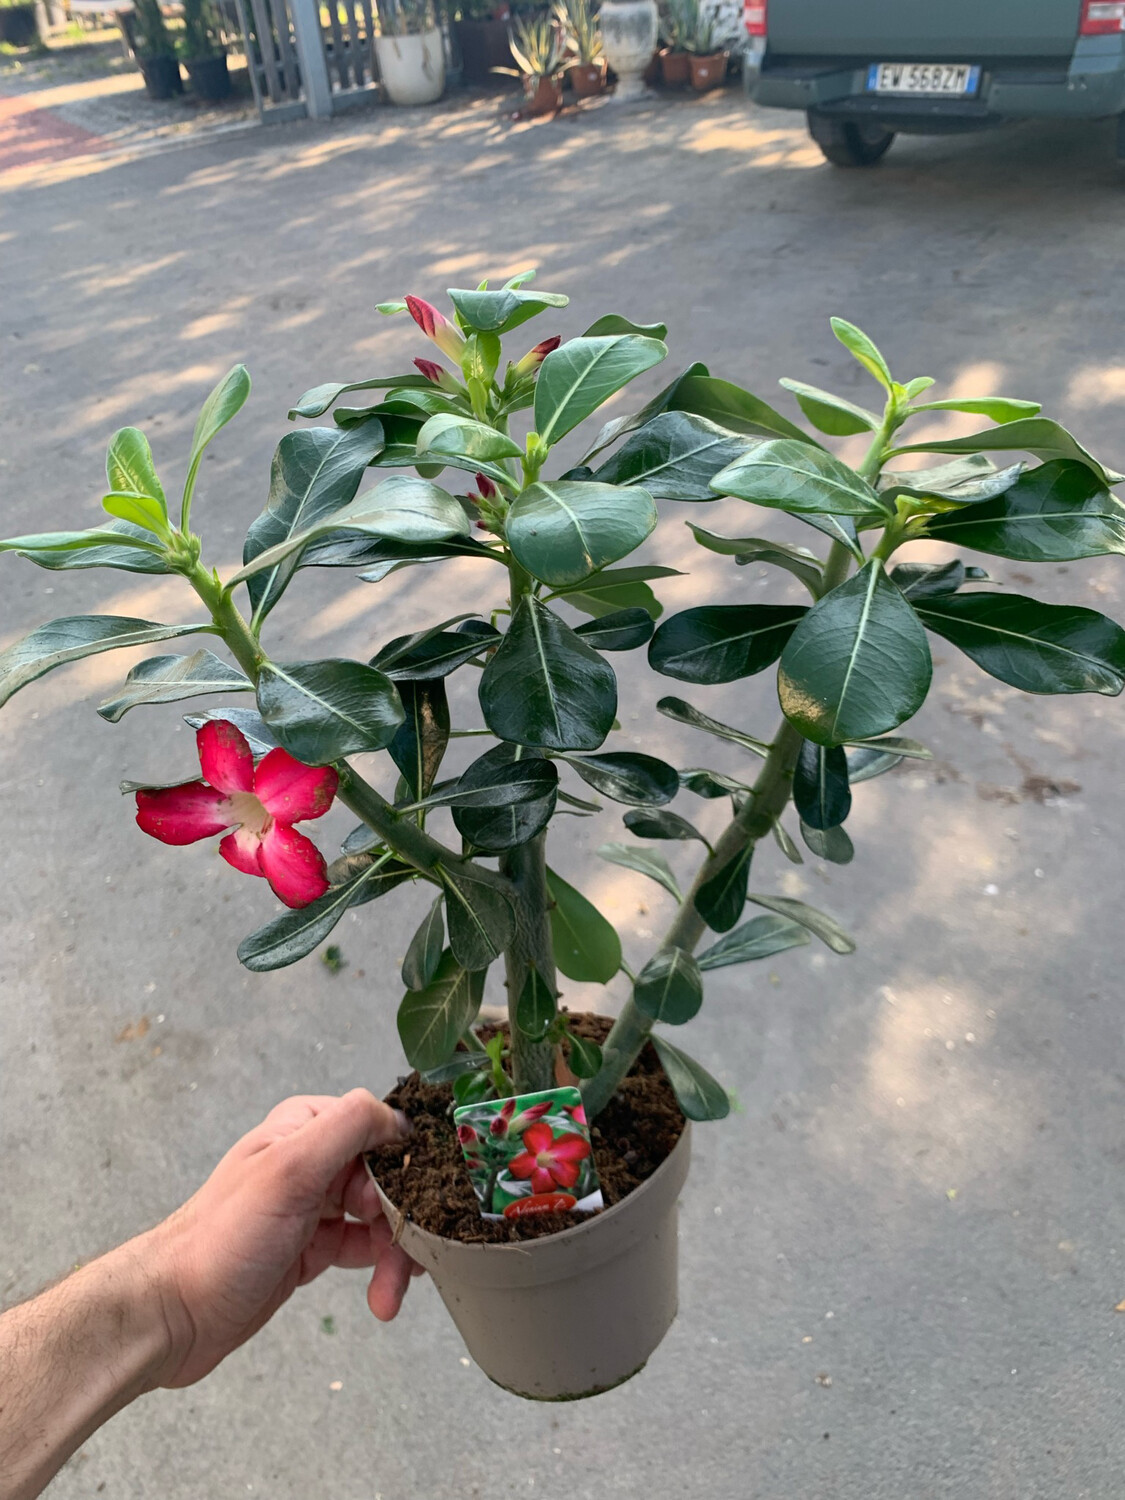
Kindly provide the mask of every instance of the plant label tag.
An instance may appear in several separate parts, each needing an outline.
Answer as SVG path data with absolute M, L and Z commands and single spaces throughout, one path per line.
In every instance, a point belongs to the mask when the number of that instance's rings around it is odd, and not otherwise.
M 510 1098 L 471 1103 L 453 1110 L 457 1133 L 483 1217 L 487 1219 L 513 1218 L 531 1214 L 572 1211 L 591 1212 L 604 1206 L 580 1092 L 574 1087 L 562 1087 Z

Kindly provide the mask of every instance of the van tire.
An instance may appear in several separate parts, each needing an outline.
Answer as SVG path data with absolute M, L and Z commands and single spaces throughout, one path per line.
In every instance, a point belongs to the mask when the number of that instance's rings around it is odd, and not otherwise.
M 829 162 L 837 166 L 848 168 L 872 166 L 882 158 L 894 140 L 894 132 L 874 123 L 855 123 L 831 118 L 811 109 L 807 114 L 809 133 Z

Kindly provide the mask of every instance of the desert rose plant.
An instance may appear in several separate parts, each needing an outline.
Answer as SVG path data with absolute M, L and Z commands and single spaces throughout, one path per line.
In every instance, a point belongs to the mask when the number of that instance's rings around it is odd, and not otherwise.
M 872 409 L 785 379 L 812 432 L 696 363 L 634 413 L 603 424 L 578 465 L 555 474 L 554 448 L 624 387 L 666 358 L 665 329 L 605 316 L 576 338 L 529 343 L 524 325 L 568 300 L 532 289 L 526 274 L 497 289 L 451 290 L 451 317 L 414 296 L 380 309 L 410 316 L 433 346 L 410 373 L 315 387 L 289 415 L 333 423 L 291 429 L 276 447 L 265 510 L 249 525 L 242 568 L 225 579 L 206 564 L 191 514 L 203 451 L 246 400 L 250 379 L 239 365 L 211 393 L 196 424 L 180 506 L 171 512 L 144 435 L 126 427 L 109 442 L 107 521 L 98 528 L 18 537 L 0 545 L 45 568 L 180 574 L 202 604 L 199 623 L 174 625 L 114 616 L 72 616 L 41 626 L 0 654 L 0 702 L 48 670 L 94 653 L 203 635 L 209 646 L 141 661 L 98 712 L 113 722 L 140 705 L 242 693 L 255 707 L 205 707 L 187 720 L 197 731 L 201 775 L 164 787 L 134 787 L 140 829 L 172 845 L 215 837 L 233 869 L 265 878 L 288 908 L 242 942 L 238 957 L 253 971 L 275 969 L 313 953 L 347 911 L 408 886 L 427 892 L 402 970 L 398 1025 L 407 1060 L 467 1103 L 581 1079 L 587 1117 L 605 1106 L 650 1037 L 687 1117 L 710 1120 L 728 1112 L 728 1091 L 668 1038 L 701 1009 L 705 972 L 820 939 L 838 954 L 854 945 L 831 917 L 799 901 L 748 887 L 752 861 L 763 840 L 799 864 L 801 849 L 785 814 L 815 857 L 846 864 L 854 853 L 845 827 L 855 786 L 927 751 L 895 733 L 923 704 L 931 683 L 930 633 L 951 642 L 994 678 L 1029 693 L 1119 693 L 1125 683 L 1125 633 L 1102 614 L 997 590 L 979 566 L 898 560 L 911 543 L 928 538 L 1031 564 L 1125 551 L 1125 510 L 1110 488 L 1121 481 L 1027 400 L 928 400 L 928 377 L 897 383 L 876 346 L 853 325 L 834 319 L 833 332 L 872 378 L 880 402 Z M 394 569 L 474 559 L 487 608 L 386 641 L 369 659 L 275 660 L 268 647 L 270 615 L 302 567 L 350 568 L 375 586 Z M 653 717 L 650 754 L 612 749 L 618 696 L 612 654 L 645 649 L 655 671 L 690 686 L 731 683 L 777 667 L 778 728 L 722 724 L 679 695 L 660 698 L 656 711 L 745 752 L 744 776 L 668 764 Z M 621 804 L 632 841 L 607 844 L 598 853 L 660 883 L 676 911 L 654 951 L 624 959 L 617 931 L 546 862 L 556 813 L 596 811 L 598 796 Z M 625 562 L 659 524 L 723 495 L 747 502 L 748 534 L 722 537 L 688 520 L 698 544 L 731 559 L 730 602 L 701 604 L 665 619 L 653 588 L 671 569 Z M 573 1034 L 559 1002 L 558 976 L 607 984 L 623 972 L 632 990 L 602 1049 Z M 749 603 L 737 565 L 754 562 L 799 579 L 808 603 Z M 296 825 L 318 818 L 338 797 L 360 820 L 332 865 Z M 476 1027 L 486 972 L 503 963 L 511 1026 L 483 1044 Z M 982 431 L 912 444 L 903 430 L 915 417 L 951 410 L 981 417 Z M 479 722 L 451 724 L 445 681 L 454 671 L 478 672 Z M 683 813 L 691 797 L 730 799 L 730 822 L 711 844 Z M 752 534 L 768 509 L 804 521 L 820 551 Z M 683 893 L 659 848 L 671 839 L 700 849 L 695 877 Z M 866 435 L 867 455 L 852 468 L 821 440 Z M 380 750 L 389 760 L 380 791 L 348 757 Z M 471 751 L 467 766 L 446 770 L 449 750 Z M 373 404 L 342 404 L 364 391 Z

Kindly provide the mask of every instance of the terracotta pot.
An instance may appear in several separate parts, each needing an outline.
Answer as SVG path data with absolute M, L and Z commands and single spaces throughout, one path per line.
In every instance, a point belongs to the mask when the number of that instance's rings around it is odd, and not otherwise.
M 509 42 L 509 23 L 505 21 L 464 19 L 455 23 L 455 33 L 462 57 L 464 82 L 475 84 L 497 84 L 502 80 L 491 70 L 496 67 L 510 67 L 512 63 Z
M 524 114 L 528 116 L 539 116 L 556 112 L 562 108 L 562 89 L 558 80 L 541 76 L 535 83 L 534 89 L 530 87 L 532 79 L 525 80 L 525 102 L 522 108 Z
M 604 65 L 600 63 L 574 65 L 567 70 L 567 78 L 576 96 L 581 97 L 589 97 L 602 93 L 604 86 Z
M 585 1223 L 544 1238 L 505 1244 L 468 1244 L 436 1236 L 405 1220 L 378 1188 L 385 1213 L 404 1249 L 428 1270 L 473 1359 L 494 1382 L 517 1395 L 538 1400 L 571 1400 L 602 1393 L 637 1374 L 665 1336 L 676 1314 L 678 1298 L 677 1202 L 690 1161 L 690 1126 L 686 1126 L 678 1144 L 657 1171 L 629 1196 Z
M 669 48 L 664 48 L 659 52 L 660 65 L 663 82 L 667 87 L 687 87 L 691 76 L 691 59 L 687 53 L 676 52 Z
M 692 88 L 701 92 L 720 86 L 724 83 L 726 71 L 726 53 L 718 53 L 708 56 L 691 55 L 690 60 L 690 73 Z
M 198 59 L 189 59 L 184 62 L 193 94 L 201 100 L 213 102 L 228 98 L 232 91 L 225 52 L 216 55 Z
M 160 56 L 151 58 L 138 58 L 138 65 L 143 75 L 147 94 L 150 99 L 160 100 L 168 99 L 183 92 L 183 86 L 178 58 L 169 56 Z

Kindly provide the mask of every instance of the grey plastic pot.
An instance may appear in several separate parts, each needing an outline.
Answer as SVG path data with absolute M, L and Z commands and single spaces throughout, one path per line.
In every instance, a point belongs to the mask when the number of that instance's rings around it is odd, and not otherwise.
M 582 1224 L 548 1237 L 511 1244 L 468 1244 L 436 1236 L 407 1221 L 379 1188 L 384 1209 L 405 1250 L 429 1272 L 473 1359 L 494 1382 L 515 1394 L 536 1400 L 570 1400 L 595 1395 L 622 1383 L 641 1370 L 674 1321 L 678 1302 L 677 1202 L 690 1162 L 690 1126 L 686 1125 L 679 1142 L 658 1170 L 628 1197 Z

